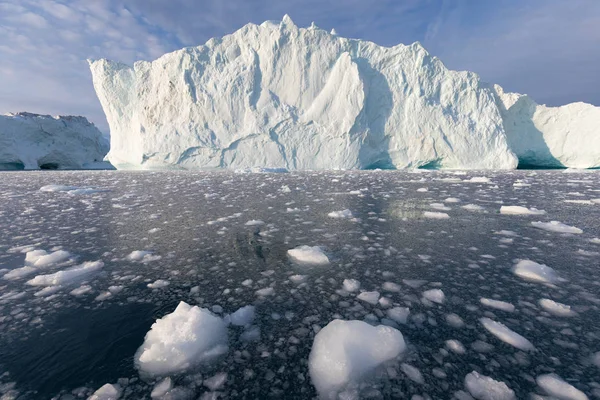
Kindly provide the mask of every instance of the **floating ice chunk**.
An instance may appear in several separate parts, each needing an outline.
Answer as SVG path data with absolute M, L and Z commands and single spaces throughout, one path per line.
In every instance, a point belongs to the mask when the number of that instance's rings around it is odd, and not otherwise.
M 480 298 L 480 303 L 485 306 L 489 307 L 508 312 L 513 312 L 515 309 L 514 305 L 510 303 L 502 301 L 492 299 L 484 298 Z
M 268 288 L 263 288 L 255 291 L 255 294 L 260 297 L 262 297 L 273 296 L 275 293 L 274 288 L 270 287 L 266 287 Z
M 600 238 L 593 238 L 588 240 L 590 241 L 588 242 L 595 244 L 600 244 Z
M 398 323 L 402 324 L 406 324 L 409 316 L 410 312 L 409 308 L 403 307 L 393 307 L 395 308 L 388 309 L 386 312 L 388 318 Z
M 361 286 L 361 282 L 355 279 L 344 279 L 343 284 L 343 288 L 348 292 L 355 292 L 359 290 Z
M 100 261 L 94 261 L 92 262 L 85 262 L 72 268 L 56 272 L 56 273 L 45 275 L 38 275 L 26 282 L 28 285 L 35 286 L 56 286 L 68 284 L 89 274 L 99 270 L 104 266 L 104 263 Z
M 120 385 L 116 384 L 106 384 L 100 388 L 91 395 L 87 400 L 116 400 L 120 398 L 122 391 Z
M 424 212 L 423 213 L 423 217 L 431 219 L 449 219 L 450 217 L 447 213 L 439 212 L 434 212 L 426 211 Z
M 154 387 L 150 395 L 152 399 L 153 398 L 159 398 L 163 396 L 170 390 L 173 388 L 173 383 L 170 377 L 167 377 L 157 383 Z
M 451 197 L 444 199 L 444 203 L 457 203 L 461 201 L 460 199 L 452 197 Z
M 402 371 L 406 374 L 409 379 L 419 384 L 423 384 L 424 380 L 420 370 L 413 366 L 406 363 L 402 363 L 400 367 Z
M 446 323 L 454 328 L 462 328 L 465 324 L 462 318 L 456 314 L 452 313 L 453 314 L 447 314 L 445 317 Z
M 473 177 L 468 180 L 464 180 L 464 182 L 479 183 L 492 183 L 490 179 L 487 177 Z
M 56 251 L 52 253 L 47 253 L 42 250 L 35 250 L 37 251 L 28 252 L 26 256 L 25 263 L 28 265 L 38 268 L 44 268 L 65 261 L 71 257 L 71 255 L 68 251 L 60 250 Z
M 518 276 L 526 280 L 534 282 L 547 283 L 555 283 L 558 281 L 558 277 L 555 271 L 551 268 L 543 264 L 539 264 L 533 261 L 529 260 L 520 260 L 513 268 L 513 272 Z
M 309 372 L 313 383 L 322 398 L 332 398 L 349 384 L 357 384 L 366 375 L 388 360 L 394 359 L 404 351 L 406 347 L 402 334 L 396 329 L 382 325 L 374 327 L 363 321 L 350 321 L 334 320 L 318 332 L 315 337 L 309 358 Z
M 393 282 L 384 282 L 382 285 L 382 289 L 387 292 L 391 292 L 398 293 L 402 291 L 402 287 L 399 285 Z
M 515 393 L 503 382 L 497 381 L 489 377 L 485 376 L 474 371 L 465 376 L 465 387 L 474 398 L 480 400 L 512 400 L 516 399 Z
M 483 211 L 484 209 L 484 208 L 478 205 L 474 204 L 468 204 L 460 207 L 468 211 L 478 212 L 479 211 Z
M 307 276 L 306 275 L 302 275 L 294 274 L 296 275 L 292 275 L 289 277 L 290 281 L 296 284 L 300 284 L 306 281 Z
M 571 317 L 577 315 L 571 308 L 570 306 L 560 303 L 554 301 L 549 299 L 541 299 L 539 302 L 540 306 L 546 311 L 555 316 L 562 317 Z
M 461 342 L 457 340 L 451 339 L 452 340 L 447 340 L 445 343 L 447 348 L 453 352 L 457 354 L 465 354 L 466 350 L 464 346 Z
M 327 256 L 321 248 L 317 246 L 308 246 L 304 245 L 288 250 L 287 254 L 289 258 L 294 262 L 298 264 L 305 265 L 314 265 L 316 266 L 329 264 L 329 260 Z
M 153 376 L 168 375 L 181 372 L 198 365 L 207 363 L 228 351 L 228 334 L 226 325 L 223 320 L 206 309 L 180 302 L 174 312 L 166 315 L 162 318 L 157 320 L 146 335 L 144 342 L 135 355 L 135 365 L 141 372 Z
M 89 292 L 92 290 L 92 287 L 88 285 L 83 285 L 79 287 L 74 289 L 70 292 L 71 295 L 76 296 L 80 296 Z
M 428 188 L 422 187 L 424 188 L 421 188 L 417 189 L 417 192 L 428 192 Z
M 78 188 L 74 186 L 58 185 L 48 185 L 41 187 L 39 190 L 43 192 L 67 192 L 69 191 L 78 189 Z
M 255 306 L 249 305 L 239 309 L 230 315 L 229 319 L 232 325 L 239 326 L 244 326 L 251 325 L 255 317 Z
M 528 208 L 521 206 L 501 206 L 500 211 L 501 214 L 510 215 L 543 215 L 547 212 L 543 210 L 539 210 L 535 208 Z
M 423 297 L 428 300 L 435 303 L 441 304 L 444 302 L 445 298 L 444 292 L 440 289 L 431 289 L 422 293 Z
M 366 302 L 373 305 L 377 305 L 381 294 L 377 291 L 371 291 L 369 292 L 362 292 L 358 295 L 357 296 L 358 299 Z
M 450 211 L 451 209 L 451 208 L 446 206 L 442 203 L 431 203 L 430 206 L 431 208 L 442 211 Z
M 160 289 L 169 286 L 170 282 L 166 280 L 159 279 L 149 284 L 148 283 L 147 287 L 153 289 Z
M 581 391 L 563 380 L 562 378 L 555 374 L 544 374 L 546 375 L 541 375 L 536 378 L 536 382 L 540 388 L 544 390 L 549 395 L 560 400 L 588 400 L 588 397 Z
M 128 260 L 133 261 L 141 261 L 145 256 L 153 254 L 149 251 L 145 251 L 137 250 L 132 252 L 127 256 L 127 258 Z
M 214 391 L 222 389 L 225 384 L 227 380 L 228 374 L 224 372 L 221 372 L 209 378 L 204 380 L 203 385 L 210 389 L 212 391 Z
M 596 366 L 600 368 L 600 351 L 596 353 L 592 356 L 592 363 L 596 365 Z
M 263 221 L 259 220 L 250 220 L 245 223 L 246 226 L 258 226 L 266 224 Z
M 329 213 L 328 216 L 332 218 L 353 218 L 353 214 L 352 213 L 349 209 L 345 209 L 341 211 L 334 211 Z
M 3 275 L 3 279 L 8 280 L 14 280 L 22 278 L 32 274 L 33 273 L 37 271 L 37 268 L 36 268 L 29 266 L 26 266 L 12 270 L 7 273 Z
M 531 222 L 531 225 L 539 229 L 545 230 L 551 232 L 560 233 L 564 233 L 579 234 L 583 233 L 583 230 L 572 226 L 569 226 L 558 221 L 554 221 L 546 222 L 536 221 L 538 222 Z
M 485 328 L 492 334 L 502 341 L 515 347 L 521 350 L 533 350 L 534 348 L 533 344 L 525 338 L 510 329 L 503 324 L 484 317 L 479 320 Z

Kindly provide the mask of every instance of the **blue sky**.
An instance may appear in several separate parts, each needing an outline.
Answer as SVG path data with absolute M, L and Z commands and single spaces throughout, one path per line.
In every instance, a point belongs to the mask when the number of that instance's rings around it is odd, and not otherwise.
M 320 27 L 328 30 L 335 28 L 339 35 L 370 40 L 385 46 L 419 41 L 450 68 L 478 72 L 485 81 L 501 84 L 506 90 L 529 94 L 540 103 L 555 105 L 578 101 L 600 104 L 600 0 L 262 0 L 0 0 L 0 112 L 27 111 L 40 113 L 85 115 L 105 132 L 109 130 L 94 92 L 86 58 L 108 58 L 128 63 L 140 59 L 151 60 L 165 53 L 182 47 L 202 44 L 211 37 L 231 33 L 248 22 L 260 23 L 266 20 L 280 20 L 287 12 L 298 26 L 308 26 L 313 21 Z

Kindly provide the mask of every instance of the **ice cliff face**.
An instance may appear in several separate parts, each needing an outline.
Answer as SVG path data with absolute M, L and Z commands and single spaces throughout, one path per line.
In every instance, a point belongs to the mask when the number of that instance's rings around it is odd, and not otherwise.
M 281 23 L 267 22 L 260 25 L 249 24 L 231 35 L 208 41 L 205 45 L 176 51 L 151 62 L 136 62 L 133 67 L 106 60 L 90 61 L 94 85 L 111 127 L 111 148 L 108 158 L 117 168 L 181 168 L 198 169 L 259 167 L 297 169 L 403 168 L 412 167 L 511 169 L 517 167 L 517 158 L 509 146 L 496 91 L 481 82 L 475 73 L 450 71 L 418 43 L 385 48 L 370 42 L 343 38 L 315 27 L 297 28 L 287 15 Z
M 600 167 L 600 107 L 580 102 L 558 107 L 549 107 L 535 103 L 529 96 L 512 93 L 505 93 L 500 86 L 494 85 L 493 89 L 496 94 L 509 146 L 519 158 L 519 163 L 526 167 L 550 167 L 595 168 Z
M 55 117 L 28 113 L 15 113 L 17 114 L 0 115 L 0 169 L 16 170 L 21 169 L 77 169 L 86 167 L 91 164 L 101 162 L 108 151 L 108 143 L 99 130 L 84 117 L 68 116 Z

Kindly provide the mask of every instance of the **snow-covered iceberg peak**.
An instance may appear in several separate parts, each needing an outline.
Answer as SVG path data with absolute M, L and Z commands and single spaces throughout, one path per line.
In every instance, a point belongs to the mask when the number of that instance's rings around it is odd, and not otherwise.
M 206 44 L 169 53 L 152 62 L 138 61 L 133 67 L 103 59 L 90 62 L 94 85 L 111 128 L 111 148 L 108 158 L 117 168 L 187 168 L 194 169 L 271 167 L 293 170 L 316 169 L 394 167 L 399 168 L 428 166 L 448 168 L 516 168 L 517 160 L 507 143 L 501 117 L 492 89 L 481 83 L 476 73 L 450 71 L 418 43 L 387 48 L 366 41 L 344 38 L 315 27 L 299 28 L 286 15 L 280 23 L 268 21 L 260 25 L 248 24 L 233 34 L 209 40 Z
M 11 114 L 0 115 L 0 170 L 39 169 L 77 169 L 87 167 L 101 162 L 108 151 L 108 142 L 97 128 L 84 117 L 76 116 L 58 116 L 42 115 L 23 112 Z

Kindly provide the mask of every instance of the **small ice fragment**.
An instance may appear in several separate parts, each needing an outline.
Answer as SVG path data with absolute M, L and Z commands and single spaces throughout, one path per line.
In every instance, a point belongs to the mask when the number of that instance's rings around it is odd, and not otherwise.
M 148 283 L 147 287 L 153 289 L 159 289 L 169 286 L 170 282 L 166 280 L 159 279 L 149 284 Z
M 500 340 L 517 348 L 524 351 L 529 350 L 534 350 L 533 344 L 528 340 L 522 336 L 515 332 L 510 329 L 503 324 L 492 320 L 485 317 L 480 319 L 480 321 L 485 328 L 489 332 Z
M 554 301 L 549 299 L 541 299 L 539 302 L 540 306 L 546 311 L 555 316 L 560 317 L 571 317 L 577 315 L 571 308 L 570 306 L 560 303 Z
M 410 312 L 409 308 L 403 307 L 393 307 L 395 308 L 388 309 L 386 313 L 389 319 L 401 324 L 406 324 Z
M 508 312 L 512 312 L 515 310 L 515 306 L 513 304 L 506 302 L 492 299 L 484 298 L 480 298 L 480 303 L 485 306 L 489 307 Z
M 402 371 L 406 374 L 408 378 L 415 382 L 419 384 L 423 384 L 424 380 L 422 375 L 420 371 L 415 367 L 406 363 L 402 363 L 400 367 Z
M 358 295 L 357 296 L 358 299 L 366 302 L 370 304 L 375 305 L 378 303 L 380 297 L 380 293 L 377 291 L 372 291 L 368 292 L 363 292 Z
M 298 264 L 305 265 L 314 265 L 316 266 L 329 264 L 329 260 L 327 256 L 321 248 L 317 246 L 308 246 L 304 245 L 288 250 L 287 254 L 289 258 L 294 262 Z
M 37 268 L 32 267 L 28 266 L 24 266 L 24 267 L 14 269 L 3 275 L 3 279 L 8 280 L 14 280 L 22 278 L 32 274 L 33 273 L 37 271 Z
M 332 218 L 340 218 L 338 219 L 347 218 L 353 218 L 353 216 L 352 212 L 348 209 L 343 209 L 345 210 L 338 211 L 334 211 L 329 213 L 328 216 Z
M 434 219 L 449 219 L 450 217 L 447 213 L 439 212 L 434 212 L 426 211 L 423 213 L 423 217 L 425 218 Z
M 224 372 L 220 373 L 218 373 L 215 375 L 209 378 L 204 380 L 203 385 L 210 389 L 212 391 L 214 391 L 222 389 L 225 384 L 227 380 L 228 374 Z
M 529 260 L 520 260 L 513 268 L 514 274 L 524 279 L 532 282 L 547 283 L 555 283 L 558 281 L 558 277 L 555 271 L 551 268 L 543 264 L 539 264 L 533 261 Z
M 564 224 L 558 221 L 554 221 L 546 222 L 536 221 L 538 222 L 531 222 L 531 225 L 539 229 L 545 230 L 550 232 L 561 233 L 582 234 L 583 230 L 575 227 Z
M 172 389 L 173 385 L 173 383 L 170 377 L 167 377 L 162 380 L 155 385 L 151 393 L 151 398 L 159 398 L 165 395 L 168 391 Z
M 480 400 L 512 400 L 516 399 L 515 393 L 503 382 L 497 381 L 489 377 L 485 376 L 474 371 L 465 376 L 465 387 L 474 398 Z
M 266 224 L 263 221 L 259 220 L 250 220 L 245 223 L 246 226 L 258 226 Z
M 474 204 L 468 204 L 463 206 L 460 208 L 466 209 L 464 210 L 475 212 L 484 210 L 484 208 L 478 205 Z
M 359 290 L 361 286 L 361 282 L 355 279 L 344 279 L 343 284 L 343 288 L 348 292 L 355 292 Z
M 350 321 L 334 320 L 318 332 L 315 336 L 309 358 L 309 371 L 312 382 L 322 398 L 337 398 L 336 394 L 350 384 L 360 384 L 362 379 L 381 364 L 396 357 L 405 351 L 406 345 L 400 331 L 390 327 L 381 325 L 374 327 L 363 321 Z
M 540 388 L 544 390 L 549 395 L 560 400 L 588 400 L 588 396 L 573 386 L 563 380 L 562 378 L 555 374 L 544 374 L 546 375 L 541 375 L 536 378 L 536 382 Z
M 302 275 L 294 274 L 296 275 L 292 275 L 289 277 L 290 281 L 296 284 L 300 284 L 304 282 L 306 280 L 307 276 L 306 275 Z
M 228 339 L 227 328 L 223 320 L 206 309 L 180 302 L 176 309 L 171 313 L 156 321 L 146 335 L 144 342 L 135 354 L 135 365 L 141 371 L 152 376 L 168 375 L 181 372 L 207 362 L 219 355 L 224 354 L 228 348 Z
M 145 256 L 153 254 L 149 251 L 145 251 L 137 250 L 132 252 L 126 257 L 126 258 L 131 261 L 141 261 Z
M 461 342 L 457 340 L 451 339 L 452 340 L 447 340 L 445 343 L 447 348 L 453 352 L 457 354 L 465 354 L 466 350 L 464 346 Z
M 120 398 L 122 391 L 120 385 L 116 384 L 106 384 L 100 388 L 93 393 L 87 400 L 116 400 Z
M 457 203 L 461 201 L 460 199 L 452 197 L 451 197 L 444 199 L 444 203 Z
M 94 261 L 92 262 L 85 262 L 75 267 L 57 272 L 52 274 L 44 275 L 38 275 L 26 282 L 28 285 L 35 286 L 57 286 L 70 283 L 89 274 L 99 270 L 104 266 L 104 263 L 100 261 Z
M 249 305 L 239 309 L 230 315 L 230 320 L 232 324 L 238 326 L 242 326 L 251 325 L 255 317 L 255 306 Z
M 83 285 L 79 287 L 74 289 L 70 292 L 71 295 L 76 296 L 80 296 L 89 292 L 92 290 L 91 286 L 87 285 Z
M 487 177 L 473 177 L 469 179 L 464 181 L 464 182 L 479 183 L 491 183 L 490 179 Z
M 423 297 L 428 300 L 435 303 L 441 304 L 444 302 L 445 298 L 444 292 L 440 289 L 431 289 L 422 293 Z
M 268 288 L 263 288 L 255 291 L 255 294 L 260 297 L 265 297 L 274 295 L 275 293 L 274 289 L 271 287 L 266 287 Z
M 447 324 L 454 328 L 462 328 L 465 324 L 462 318 L 456 314 L 453 313 L 445 315 L 445 319 Z
M 501 206 L 500 210 L 500 214 L 509 215 L 543 215 L 547 212 L 543 210 L 539 210 L 535 208 L 529 208 L 521 206 Z

